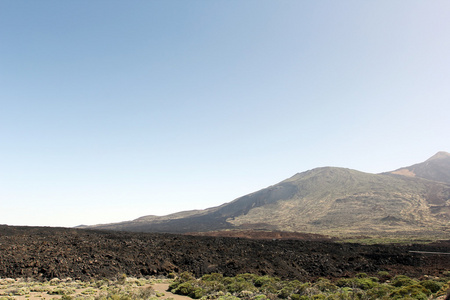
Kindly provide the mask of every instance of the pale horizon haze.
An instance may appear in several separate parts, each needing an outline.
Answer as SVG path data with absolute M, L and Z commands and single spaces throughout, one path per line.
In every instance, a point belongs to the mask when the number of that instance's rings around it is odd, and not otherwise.
M 0 0 L 0 224 L 67 227 L 124 221 L 147 215 L 163 215 L 180 211 L 213 207 L 277 183 L 299 172 L 323 166 L 345 167 L 371 173 L 389 171 L 424 161 L 439 151 L 450 151 L 450 1 L 273 1 L 263 0 L 199 1 L 108 1 Z

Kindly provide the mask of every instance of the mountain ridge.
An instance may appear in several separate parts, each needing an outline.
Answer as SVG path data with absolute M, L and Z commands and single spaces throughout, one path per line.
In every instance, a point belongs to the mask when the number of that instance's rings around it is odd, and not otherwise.
M 321 167 L 298 173 L 278 183 L 215 207 L 205 209 L 180 212 L 164 216 L 144 216 L 134 220 L 119 223 L 90 226 L 89 228 L 131 231 L 182 233 L 233 230 L 259 230 L 301 232 L 337 236 L 342 234 L 359 235 L 363 234 L 374 235 L 408 232 L 412 234 L 425 234 L 429 232 L 445 234 L 450 228 L 450 156 L 447 152 L 439 152 L 425 162 L 393 171 L 379 174 L 373 174 L 345 168 L 331 167 Z M 409 172 L 414 173 L 414 176 L 403 175 Z M 449 182 L 444 181 L 449 174 Z M 429 178 L 438 178 L 441 180 L 433 180 Z
M 424 162 L 401 168 L 390 172 L 390 173 L 395 174 L 412 177 L 418 177 L 431 180 L 436 181 L 444 182 L 450 184 L 450 153 L 444 151 L 440 151 L 425 161 Z

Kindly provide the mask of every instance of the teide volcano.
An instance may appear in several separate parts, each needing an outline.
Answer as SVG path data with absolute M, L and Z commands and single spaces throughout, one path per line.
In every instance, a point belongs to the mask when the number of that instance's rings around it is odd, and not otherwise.
M 450 184 L 450 153 L 445 152 L 441 151 L 436 154 L 424 162 L 407 167 L 402 168 L 390 173 L 396 174 L 413 177 L 418 177 L 436 181 L 444 182 Z
M 449 153 L 441 152 L 423 163 L 406 168 L 416 176 L 401 176 L 404 172 L 395 171 L 391 173 L 371 174 L 349 169 L 332 167 L 318 168 L 297 174 L 279 183 L 220 206 L 202 210 L 182 212 L 165 216 L 145 216 L 132 221 L 119 223 L 93 226 L 92 228 L 131 231 L 184 233 L 226 230 L 258 230 L 303 232 L 323 234 L 334 236 L 345 235 L 427 234 L 444 236 L 450 229 L 450 186 L 445 179 L 445 174 L 450 174 Z

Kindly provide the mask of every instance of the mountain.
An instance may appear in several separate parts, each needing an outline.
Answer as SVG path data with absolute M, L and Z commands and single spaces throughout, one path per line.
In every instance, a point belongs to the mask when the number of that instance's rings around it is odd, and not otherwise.
M 389 173 L 402 175 L 412 177 L 418 177 L 427 179 L 435 181 L 445 182 L 450 184 L 450 153 L 444 152 L 442 151 L 437 153 L 433 156 L 424 162 L 407 167 L 401 168 Z
M 318 168 L 297 174 L 279 183 L 220 206 L 201 210 L 182 212 L 165 216 L 145 216 L 132 221 L 94 226 L 93 228 L 130 231 L 183 233 L 228 230 L 262 230 L 300 232 L 322 234 L 334 236 L 347 235 L 381 235 L 401 233 L 416 234 L 447 234 L 446 230 L 450 231 L 450 185 L 446 178 L 450 171 L 449 153 L 440 152 L 423 163 L 391 172 L 379 174 L 371 174 L 349 169 L 332 167 Z

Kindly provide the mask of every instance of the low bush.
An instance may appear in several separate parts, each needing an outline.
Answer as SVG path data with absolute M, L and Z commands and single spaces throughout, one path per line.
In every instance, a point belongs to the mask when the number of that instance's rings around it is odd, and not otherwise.
M 237 280 L 231 283 L 226 286 L 227 291 L 233 294 L 236 293 L 238 293 L 244 291 L 257 291 L 257 290 L 253 284 L 251 283 L 252 282 L 246 281 Z
M 185 295 L 195 299 L 210 300 L 235 300 L 239 299 L 252 300 L 273 300 L 280 299 L 293 300 L 322 299 L 331 300 L 336 299 L 345 300 L 362 299 L 366 300 L 377 299 L 435 299 L 439 297 L 444 298 L 450 288 L 450 277 L 426 277 L 426 280 L 419 280 L 402 275 L 397 276 L 391 281 L 381 281 L 377 278 L 361 273 L 352 278 L 343 278 L 336 280 L 320 278 L 313 282 L 303 282 L 296 280 L 282 280 L 276 277 L 247 274 L 241 274 L 234 277 L 229 277 L 216 273 L 204 275 L 200 278 L 196 278 L 190 273 L 185 272 L 170 280 L 165 279 L 170 285 L 169 290 L 176 294 Z M 84 299 L 107 300 L 136 300 L 140 299 L 155 300 L 160 299 L 165 295 L 152 289 L 151 283 L 161 283 L 161 279 L 155 280 L 122 276 L 113 281 L 101 280 L 92 280 L 88 282 L 60 280 L 55 280 L 51 282 L 41 282 L 0 279 L 0 300 L 9 300 L 18 297 L 28 299 L 31 292 L 47 293 L 51 297 L 59 296 L 63 300 L 80 300 Z M 387 275 L 378 273 L 379 277 Z
M 338 288 L 337 286 L 330 282 L 332 281 L 328 280 L 330 279 L 320 278 L 318 280 L 313 286 L 320 290 L 322 292 L 332 292 L 337 290 Z
M 421 300 L 427 300 L 428 298 L 427 294 L 429 294 L 429 290 L 418 284 L 413 284 L 415 285 L 403 286 L 402 286 L 394 290 L 389 296 L 392 299 L 402 299 L 409 298 Z
M 340 287 L 344 287 L 357 288 L 364 290 L 368 290 L 373 288 L 379 284 L 371 278 L 365 277 L 358 277 L 356 278 L 344 278 L 337 281 L 336 285 Z
M 420 284 L 422 286 L 429 290 L 431 293 L 435 293 L 437 292 L 441 289 L 444 284 L 444 283 L 431 280 L 423 280 L 425 281 L 421 281 Z
M 418 281 L 415 280 L 408 277 L 408 276 L 403 275 L 399 275 L 395 277 L 392 282 L 392 286 L 398 287 L 416 285 L 414 284 L 418 284 Z
M 75 291 L 76 290 L 65 288 L 57 288 L 53 290 L 46 292 L 50 295 L 69 295 L 74 293 Z

